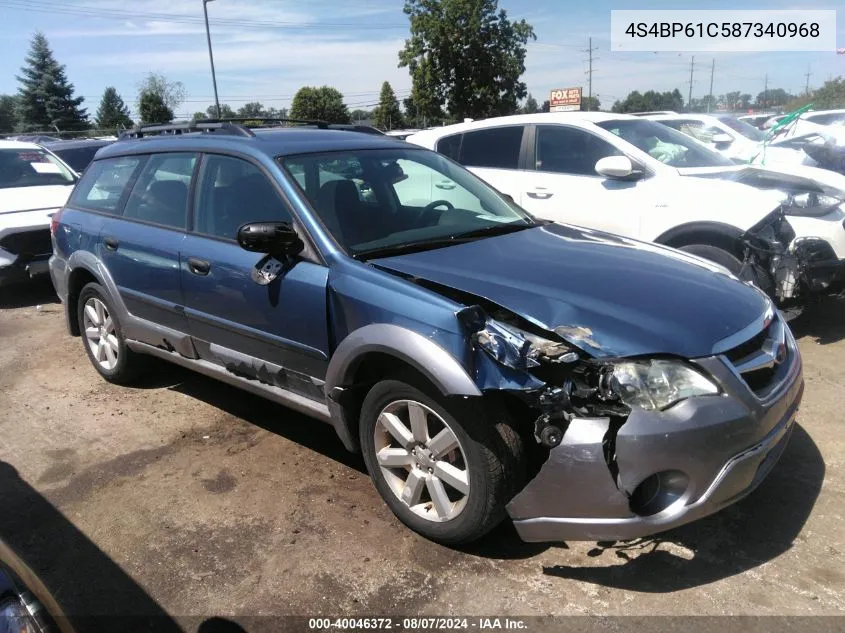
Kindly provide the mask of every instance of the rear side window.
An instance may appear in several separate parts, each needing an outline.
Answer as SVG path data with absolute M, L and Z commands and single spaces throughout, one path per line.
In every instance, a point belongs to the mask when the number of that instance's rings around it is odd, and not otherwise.
M 518 169 L 520 150 L 522 141 L 524 126 L 507 126 L 473 131 L 464 133 L 460 151 L 459 162 L 465 166 L 507 169 Z
M 124 209 L 123 217 L 169 227 L 182 229 L 186 227 L 188 198 L 197 155 L 190 153 L 169 153 L 150 156 L 137 179 Z
M 118 214 L 120 210 L 120 203 L 128 184 L 146 157 L 142 156 L 125 156 L 97 161 L 91 164 L 70 197 L 69 206 L 84 208 L 111 214 Z
M 219 155 L 207 155 L 202 178 L 198 190 L 194 229 L 197 233 L 232 240 L 236 239 L 238 230 L 244 223 L 269 221 L 278 222 L 292 222 L 292 216 L 287 206 L 265 174 L 250 162 L 237 158 Z

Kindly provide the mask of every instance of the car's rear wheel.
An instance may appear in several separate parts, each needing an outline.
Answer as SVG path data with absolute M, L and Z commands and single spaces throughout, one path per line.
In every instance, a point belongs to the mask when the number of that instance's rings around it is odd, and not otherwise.
M 78 321 L 85 350 L 94 367 L 105 380 L 119 384 L 127 384 L 133 382 L 142 370 L 144 365 L 142 357 L 128 349 L 120 324 L 103 288 L 99 284 L 92 282 L 83 287 L 78 300 Z
M 449 401 L 438 394 L 428 393 L 403 382 L 388 380 L 375 384 L 364 400 L 360 422 L 360 438 L 366 464 L 377 489 L 394 514 L 411 529 L 432 540 L 448 544 L 466 543 L 479 538 L 499 523 L 505 515 L 505 506 L 521 483 L 522 453 L 521 440 L 506 420 L 489 415 L 480 401 L 470 400 Z

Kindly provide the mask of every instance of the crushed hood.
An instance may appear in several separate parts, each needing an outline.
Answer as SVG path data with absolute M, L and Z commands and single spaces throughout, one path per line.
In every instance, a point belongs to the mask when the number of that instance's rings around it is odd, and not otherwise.
M 786 193 L 813 191 L 834 197 L 845 198 L 845 176 L 826 169 L 802 165 L 787 165 L 779 166 L 775 164 L 770 166 L 746 165 L 678 169 L 681 175 L 705 178 L 712 178 L 740 183 L 764 190 L 776 190 Z
M 716 343 L 749 325 L 767 310 L 768 301 L 762 294 L 731 277 L 719 267 L 676 250 L 587 229 L 565 225 L 549 225 L 454 246 L 370 261 L 376 266 L 392 272 L 450 287 L 488 300 L 561 337 L 595 357 L 669 354 L 692 358 L 710 355 Z
M 62 207 L 67 200 L 73 188 L 72 184 L 66 185 L 56 185 L 4 188 L 0 188 L 0 213 L 47 209 L 56 209 Z

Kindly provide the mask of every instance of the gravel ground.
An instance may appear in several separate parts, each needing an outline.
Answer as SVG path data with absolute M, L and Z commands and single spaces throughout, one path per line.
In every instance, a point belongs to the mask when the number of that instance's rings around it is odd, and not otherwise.
M 62 308 L 47 285 L 0 295 L 0 536 L 31 565 L 71 616 L 160 615 L 154 630 L 167 630 L 167 618 L 181 618 L 179 627 L 195 631 L 207 616 L 338 615 L 388 614 L 399 615 L 845 615 L 845 553 L 842 413 L 845 399 L 845 300 L 819 305 L 792 325 L 804 356 L 806 391 L 797 429 L 777 468 L 754 494 L 720 514 L 660 536 L 631 543 L 523 544 L 506 524 L 469 549 L 449 549 L 417 537 L 394 518 L 375 492 L 358 456 L 347 454 L 329 427 L 188 371 L 162 364 L 141 388 L 116 387 L 101 380 L 85 357 L 81 342 L 65 333 Z M 809 628 L 844 625 L 844 618 L 817 620 Z

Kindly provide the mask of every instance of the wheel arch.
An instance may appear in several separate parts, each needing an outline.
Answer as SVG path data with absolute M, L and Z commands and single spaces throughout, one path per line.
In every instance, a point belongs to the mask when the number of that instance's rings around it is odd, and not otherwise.
M 657 237 L 653 242 L 675 248 L 696 244 L 714 246 L 730 253 L 742 261 L 744 255 L 742 237 L 744 233 L 741 229 L 726 223 L 702 221 L 683 224 L 672 228 Z
M 360 407 L 369 386 L 382 379 L 408 373 L 425 381 L 445 396 L 477 397 L 483 394 L 458 360 L 442 347 L 415 331 L 394 324 L 371 324 L 352 332 L 338 346 L 329 365 L 324 388 L 334 427 L 347 449 L 357 452 L 360 448 L 357 431 Z

